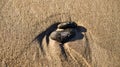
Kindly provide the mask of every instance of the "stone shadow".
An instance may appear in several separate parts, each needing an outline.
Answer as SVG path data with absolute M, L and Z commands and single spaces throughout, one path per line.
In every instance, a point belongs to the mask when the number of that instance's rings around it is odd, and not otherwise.
M 42 43 L 43 41 L 43 39 L 46 35 L 46 42 L 48 46 L 49 42 L 49 37 L 51 33 L 57 29 L 57 25 L 61 23 L 58 22 L 53 24 L 44 31 L 35 37 L 33 41 L 36 40 L 38 41 L 39 45 L 40 48 L 43 53 L 44 51 Z

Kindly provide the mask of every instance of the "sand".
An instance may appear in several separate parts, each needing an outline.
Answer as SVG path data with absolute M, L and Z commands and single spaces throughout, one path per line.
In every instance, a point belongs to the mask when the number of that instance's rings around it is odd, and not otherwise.
M 120 16 L 120 1 L 118 0 L 0 0 L 0 67 L 120 67 Z M 60 44 L 50 39 L 49 44 L 47 44 L 46 37 L 48 36 L 41 37 L 40 39 L 44 38 L 42 39 L 44 40 L 39 41 L 39 39 L 33 39 L 36 37 L 51 26 L 53 24 L 59 22 L 63 22 L 66 21 L 74 21 L 80 26 L 86 27 L 87 31 L 88 32 L 83 32 L 84 37 L 81 39 L 79 39 L 65 43 L 62 47 Z M 42 41 L 42 46 L 38 43 Z

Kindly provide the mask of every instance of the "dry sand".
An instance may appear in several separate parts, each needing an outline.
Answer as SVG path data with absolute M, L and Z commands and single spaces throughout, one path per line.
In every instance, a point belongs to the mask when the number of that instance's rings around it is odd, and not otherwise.
M 0 67 L 120 67 L 120 0 L 0 0 Z M 83 39 L 72 41 L 65 44 L 61 47 L 58 43 L 50 39 L 49 44 L 46 43 L 45 36 L 42 41 L 42 45 L 44 52 L 41 50 L 39 44 L 37 40 L 34 40 L 35 37 L 44 31 L 50 26 L 54 23 L 64 21 L 71 21 L 69 20 L 75 21 L 78 25 L 83 26 L 87 29 L 87 32 L 82 34 L 84 35 Z M 64 51 L 62 50 L 64 47 Z

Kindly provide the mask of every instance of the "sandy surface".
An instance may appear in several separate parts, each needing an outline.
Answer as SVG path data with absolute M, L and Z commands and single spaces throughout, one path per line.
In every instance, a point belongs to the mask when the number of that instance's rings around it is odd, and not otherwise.
M 120 1 L 118 0 L 0 0 L 0 67 L 120 67 Z M 49 44 L 46 43 L 45 37 L 43 38 L 42 43 L 42 44 L 45 54 L 43 54 L 43 52 L 40 48 L 38 41 L 33 39 L 35 38 L 35 37 L 44 31 L 50 26 L 54 23 L 64 21 L 71 21 L 69 20 L 75 21 L 78 25 L 83 26 L 87 29 L 87 32 L 83 33 L 84 37 L 81 39 L 73 41 L 67 43 L 61 48 L 59 44 L 56 42 L 50 39 Z M 65 51 L 64 53 L 61 52 L 63 47 Z M 66 52 L 67 59 L 65 59 L 65 54 Z M 33 42 L 30 41 L 34 40 Z

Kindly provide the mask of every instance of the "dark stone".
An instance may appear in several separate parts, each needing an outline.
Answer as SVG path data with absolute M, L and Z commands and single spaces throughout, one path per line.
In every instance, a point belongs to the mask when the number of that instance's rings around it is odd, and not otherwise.
M 76 28 L 77 26 L 78 25 L 74 22 L 65 22 L 60 24 L 59 23 L 58 28 L 61 29 L 72 28 Z
M 51 36 L 51 39 L 55 40 L 61 43 L 63 43 L 67 42 L 72 38 L 75 36 L 75 29 L 73 28 L 67 28 L 69 29 L 65 29 L 62 31 L 53 31 L 55 32 L 51 33 L 50 38 Z

